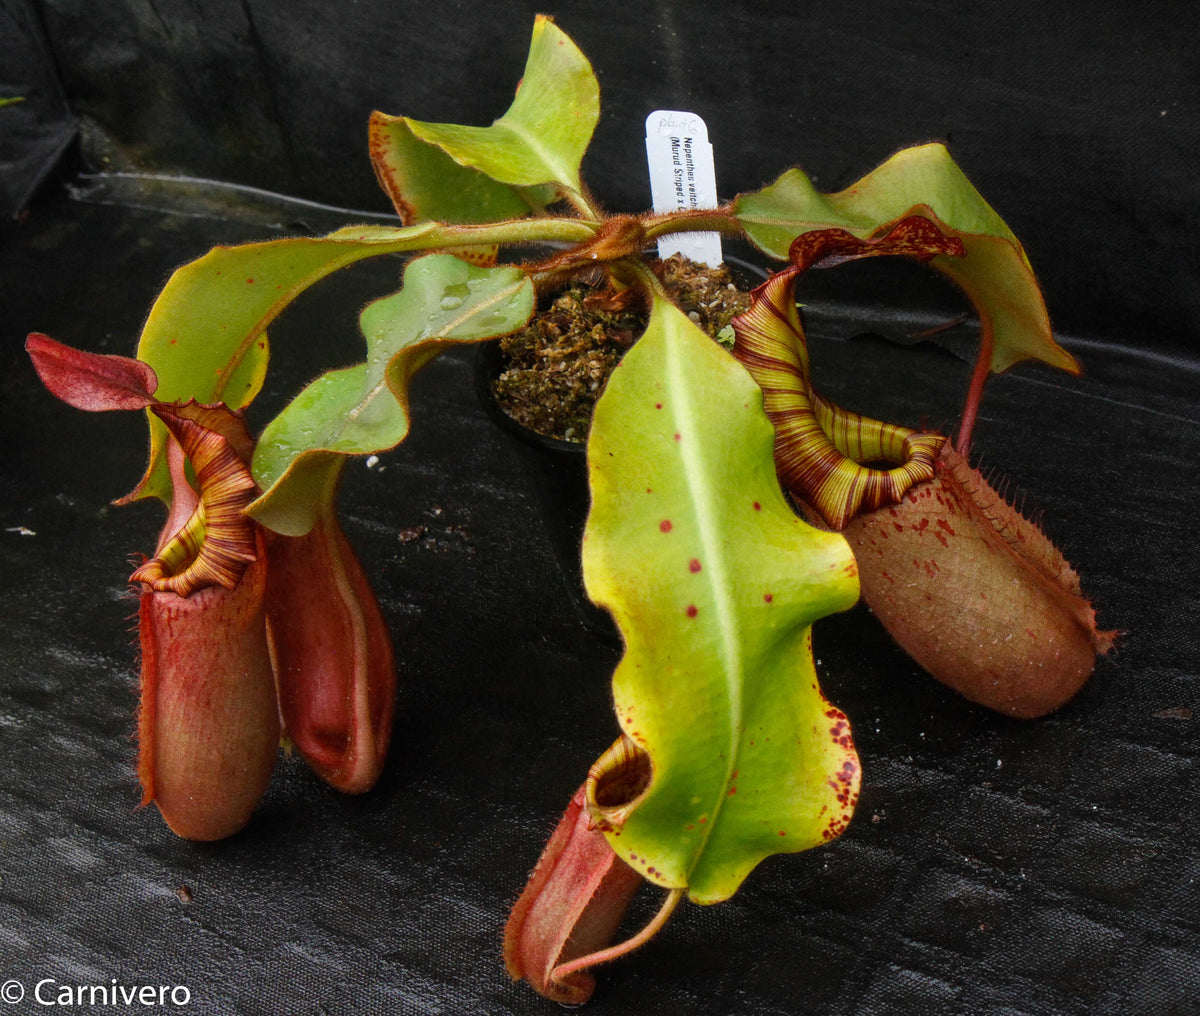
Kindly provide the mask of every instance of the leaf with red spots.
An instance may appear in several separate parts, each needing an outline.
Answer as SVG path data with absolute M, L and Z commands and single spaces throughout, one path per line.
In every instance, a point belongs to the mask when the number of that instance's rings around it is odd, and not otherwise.
M 656 299 L 647 330 L 614 373 L 596 409 L 588 448 L 593 502 L 585 539 L 584 570 L 589 595 L 612 612 L 627 646 L 613 679 L 617 713 L 626 736 L 649 757 L 653 778 L 635 800 L 598 808 L 598 817 L 613 827 L 609 840 L 617 854 L 653 881 L 669 888 L 687 888 L 692 899 L 709 903 L 729 897 L 756 863 L 772 853 L 800 851 L 831 838 L 845 827 L 857 798 L 858 764 L 847 726 L 831 723 L 816 680 L 808 633 L 814 620 L 853 605 L 859 591 L 849 548 L 840 536 L 811 528 L 788 508 L 775 477 L 772 430 L 753 379 L 675 307 Z

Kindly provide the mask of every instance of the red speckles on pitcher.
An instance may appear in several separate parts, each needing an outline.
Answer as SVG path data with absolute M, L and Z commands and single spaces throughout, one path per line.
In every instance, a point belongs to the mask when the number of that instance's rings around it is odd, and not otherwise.
M 910 492 L 898 506 L 858 516 L 844 531 L 859 559 L 862 596 L 898 643 L 931 674 L 971 700 L 1011 716 L 1029 718 L 1052 712 L 1073 696 L 1092 673 L 1096 656 L 1110 650 L 1115 633 L 1096 630 L 1094 609 L 1082 595 L 1078 576 L 1042 532 L 1002 499 L 962 456 L 946 445 L 935 464 L 935 478 Z M 894 525 L 904 533 L 876 546 L 877 554 L 863 551 L 886 525 Z M 934 609 L 933 602 L 953 604 L 952 610 Z M 927 490 L 935 494 L 933 501 L 917 498 Z

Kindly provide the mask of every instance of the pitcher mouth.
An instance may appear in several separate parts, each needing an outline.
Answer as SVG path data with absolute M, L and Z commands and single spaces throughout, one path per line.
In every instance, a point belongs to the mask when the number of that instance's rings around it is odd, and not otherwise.
M 754 290 L 750 310 L 732 320 L 736 336 L 733 353 L 763 390 L 764 409 L 776 428 L 776 464 L 781 483 L 797 498 L 813 506 L 831 528 L 841 531 L 856 515 L 898 503 L 913 485 L 933 478 L 936 457 L 946 437 L 876 420 L 845 409 L 816 393 L 811 382 L 807 343 L 795 298 L 795 283 L 809 267 L 882 254 L 927 258 L 937 254 L 962 254 L 962 242 L 944 235 L 932 221 L 916 215 L 905 218 L 880 239 L 862 240 L 842 230 L 825 230 L 800 238 L 792 249 L 793 265 Z
M 584 785 L 586 802 L 593 824 L 603 830 L 620 828 L 629 813 L 635 809 L 642 795 L 648 788 L 652 779 L 651 757 L 623 732 L 590 768 Z
M 191 463 L 199 488 L 199 500 L 183 526 L 131 575 L 130 581 L 143 584 L 155 592 L 172 592 L 185 597 L 209 586 L 236 587 L 249 564 L 257 559 L 255 524 L 243 511 L 259 492 L 248 467 L 231 440 L 211 425 L 227 429 L 241 421 L 224 406 L 203 407 L 193 402 L 177 407 L 158 404 L 150 408 L 166 424 L 179 451 L 178 457 Z M 173 482 L 177 485 L 188 483 L 181 460 L 173 471 Z

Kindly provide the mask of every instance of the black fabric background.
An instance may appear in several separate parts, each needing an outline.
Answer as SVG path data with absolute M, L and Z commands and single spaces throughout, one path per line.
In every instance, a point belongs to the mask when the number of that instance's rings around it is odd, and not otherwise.
M 402 686 L 393 752 L 379 788 L 360 800 L 338 797 L 284 756 L 263 806 L 243 835 L 211 847 L 180 842 L 135 802 L 136 657 L 126 559 L 148 548 L 161 520 L 154 507 L 109 508 L 140 474 L 143 424 L 130 413 L 88 418 L 55 402 L 39 388 L 20 346 L 33 329 L 92 350 L 129 353 L 152 298 L 173 268 L 217 244 L 320 230 L 387 211 L 364 154 L 369 109 L 486 124 L 508 105 L 536 9 L 528 4 L 304 3 L 3 2 L 0 93 L 30 96 L 0 112 L 3 197 L 23 217 L 0 227 L 0 674 L 0 981 L 188 985 L 193 1013 L 539 1013 L 553 1008 L 505 975 L 497 954 L 505 915 L 585 768 L 615 735 L 607 684 L 618 651 L 583 629 L 567 599 L 519 451 L 475 403 L 469 355 L 439 359 L 417 380 L 412 439 L 374 465 L 349 469 L 342 519 L 375 584 L 398 646 Z M 820 623 L 815 637 L 824 691 L 851 716 L 864 768 L 864 796 L 848 834 L 826 848 L 766 861 L 726 905 L 683 908 L 653 945 L 602 973 L 593 1013 L 896 1014 L 1193 1014 L 1200 989 L 1200 843 L 1195 502 L 1200 444 L 1197 259 L 1197 18 L 1186 4 L 1025 3 L 645 6 L 616 14 L 595 3 L 564 3 L 551 9 L 597 67 L 605 112 L 585 171 L 600 199 L 617 210 L 646 204 L 641 122 L 653 107 L 693 108 L 710 122 L 722 195 L 757 187 L 797 161 L 827 190 L 846 185 L 902 145 L 941 138 L 1025 243 L 1063 340 L 1086 367 L 1079 380 L 1028 364 L 992 381 L 977 433 L 976 454 L 1016 484 L 1080 572 L 1105 624 L 1128 632 L 1075 701 L 1042 722 L 1007 721 L 973 707 L 918 672 L 861 609 Z M 892 268 L 815 277 L 807 294 L 817 383 L 831 398 L 905 423 L 954 420 L 968 365 L 937 346 L 911 351 L 861 332 L 895 335 L 954 307 L 942 288 Z M 320 284 L 280 321 L 263 415 L 320 370 L 357 359 L 356 308 L 396 286 L 402 263 L 387 257 Z M 221 187 L 145 179 L 144 174 L 208 178 L 360 211 L 343 213 Z M 67 161 L 56 158 L 79 122 L 83 141 Z
M 151 171 L 227 180 L 344 207 L 388 210 L 364 155 L 363 125 L 372 109 L 448 122 L 486 124 L 506 110 L 521 72 L 535 11 L 551 13 L 591 59 L 601 84 L 602 118 L 584 171 L 600 199 L 615 210 L 639 210 L 648 203 L 648 185 L 639 155 L 644 117 L 652 108 L 688 108 L 706 117 L 716 151 L 718 188 L 723 197 L 762 186 L 790 165 L 800 163 L 824 191 L 845 187 L 902 146 L 941 139 L 1029 248 L 1060 331 L 1124 339 L 1143 325 L 1161 341 L 1185 346 L 1200 307 L 1193 283 L 1200 263 L 1190 236 L 1200 192 L 1194 161 L 1200 124 L 1197 14 L 1178 0 L 975 3 L 857 0 L 828 4 L 655 2 L 617 8 L 587 0 L 540 5 L 523 0 L 445 3 L 435 12 L 422 0 L 359 0 L 353 4 L 268 0 L 3 0 L 9 17 L 42 25 L 71 108 L 80 119 L 91 164 L 109 170 Z M 9 36 L 0 46 L 20 48 L 0 64 L 0 79 L 33 57 L 23 36 Z

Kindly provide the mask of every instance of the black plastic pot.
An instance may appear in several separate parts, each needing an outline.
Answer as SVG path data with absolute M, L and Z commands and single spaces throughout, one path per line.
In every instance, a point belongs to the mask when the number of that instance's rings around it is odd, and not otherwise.
M 501 429 L 515 438 L 533 486 L 548 537 L 575 610 L 586 627 L 606 640 L 619 643 L 620 637 L 610 615 L 587 598 L 582 578 L 581 546 L 590 500 L 585 444 L 547 437 L 521 425 L 506 414 L 496 401 L 491 385 L 503 368 L 499 339 L 480 344 L 477 354 L 475 376 L 479 398 L 488 414 Z
M 500 428 L 516 439 L 531 479 L 554 555 L 562 571 L 572 604 L 584 625 L 602 638 L 619 644 L 621 640 L 611 616 L 587 597 L 582 576 L 581 551 L 583 533 L 590 504 L 586 444 L 551 438 L 525 427 L 506 414 L 497 402 L 492 390 L 492 382 L 503 368 L 499 339 L 479 345 L 476 361 L 475 378 L 479 398 L 488 414 Z M 728 256 L 726 260 L 739 286 L 746 288 L 759 284 L 768 274 L 761 266 Z

